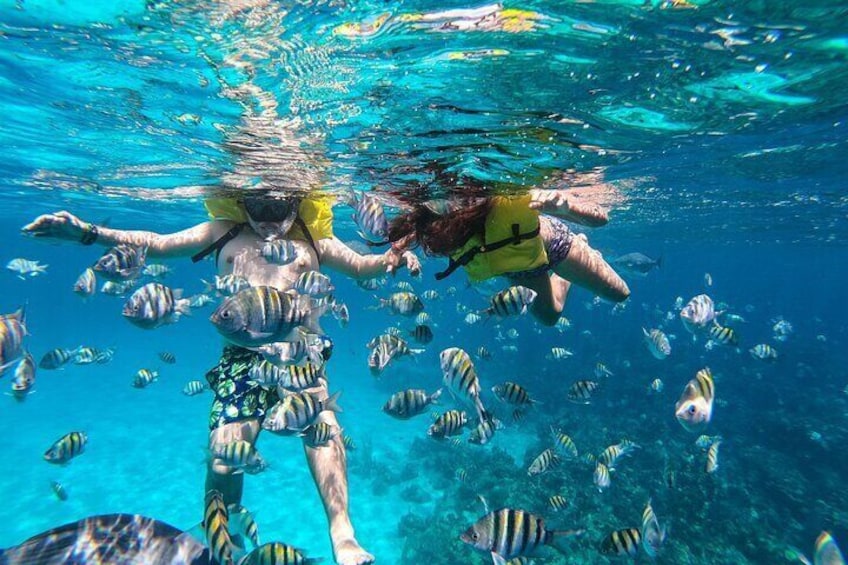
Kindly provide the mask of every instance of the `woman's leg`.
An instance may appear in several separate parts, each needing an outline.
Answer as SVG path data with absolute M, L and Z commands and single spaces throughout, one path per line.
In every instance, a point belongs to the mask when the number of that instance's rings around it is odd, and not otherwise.
M 555 274 L 591 291 L 605 299 L 620 302 L 628 298 L 630 294 L 630 290 L 627 284 L 603 258 L 600 252 L 591 248 L 583 234 L 573 236 L 568 256 L 554 267 Z
M 538 295 L 530 307 L 530 311 L 537 320 L 544 325 L 551 326 L 556 324 L 562 313 L 570 285 L 568 281 L 555 274 L 549 275 L 544 273 L 532 277 L 513 279 L 511 284 L 517 284 L 536 291 Z

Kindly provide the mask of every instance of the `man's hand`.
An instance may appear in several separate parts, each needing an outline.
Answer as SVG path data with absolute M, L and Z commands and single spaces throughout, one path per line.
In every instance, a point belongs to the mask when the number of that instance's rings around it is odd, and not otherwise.
M 54 213 L 40 216 L 30 223 L 22 227 L 22 233 L 36 237 L 79 242 L 88 224 L 66 211 L 61 211 Z

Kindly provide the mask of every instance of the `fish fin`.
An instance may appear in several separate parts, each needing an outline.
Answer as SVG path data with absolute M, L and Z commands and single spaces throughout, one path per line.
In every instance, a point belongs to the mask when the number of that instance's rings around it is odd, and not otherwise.
M 568 555 L 570 551 L 564 542 L 574 537 L 579 537 L 585 534 L 587 530 L 580 528 L 582 529 L 568 530 L 554 530 L 549 532 L 546 543 L 559 552 Z
M 438 390 L 433 393 L 430 397 L 430 402 L 438 404 L 438 401 L 443 392 L 443 388 L 439 388 Z
M 482 495 L 478 493 L 477 496 L 478 499 L 482 504 L 484 508 L 484 511 L 487 515 L 490 511 L 489 506 L 487 501 L 485 497 Z
M 493 562 L 494 565 L 506 565 L 506 560 L 501 556 L 494 552 L 491 553 L 491 554 Z
M 326 400 L 323 404 L 323 409 L 332 411 L 338 413 L 343 412 L 342 408 L 338 405 L 338 399 L 342 391 L 337 391 Z

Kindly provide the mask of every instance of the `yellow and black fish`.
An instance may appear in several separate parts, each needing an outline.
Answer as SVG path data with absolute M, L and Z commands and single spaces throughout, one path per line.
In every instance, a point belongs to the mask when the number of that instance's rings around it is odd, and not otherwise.
M 564 453 L 573 458 L 578 458 L 578 451 L 571 437 L 567 435 L 560 430 L 552 426 L 551 427 L 551 432 L 555 442 L 555 449 Z
M 300 550 L 279 542 L 272 542 L 260 546 L 256 548 L 247 555 L 239 563 L 239 565 L 312 565 L 320 563 L 322 559 L 313 559 L 305 557 Z
M 598 382 L 587 380 L 581 380 L 573 383 L 569 389 L 567 396 L 569 401 L 580 404 L 589 404 L 594 391 L 598 390 L 599 384 Z
M 729 327 L 723 327 L 714 321 L 712 326 L 709 331 L 709 334 L 712 340 L 723 345 L 729 345 L 734 346 L 738 344 L 738 338 L 735 331 Z
M 424 344 L 430 343 L 433 339 L 434 335 L 432 330 L 429 325 L 423 324 L 419 324 L 410 332 L 413 337 L 417 343 Z
M 709 447 L 707 455 L 707 460 L 705 469 L 707 474 L 712 474 L 718 469 L 719 465 L 718 457 L 719 455 L 719 448 L 722 440 L 717 440 Z
M 430 427 L 428 431 L 428 435 L 436 439 L 442 439 L 447 437 L 461 434 L 464 427 L 467 423 L 467 416 L 466 412 L 462 412 L 455 410 L 449 410 L 437 418 L 435 422 Z
M 543 473 L 559 464 L 561 460 L 554 450 L 550 448 L 544 450 L 541 454 L 537 456 L 528 468 L 528 475 L 531 476 L 537 475 Z
M 614 556 L 628 556 L 635 557 L 638 553 L 641 542 L 641 534 L 639 528 L 625 528 L 627 529 L 617 530 L 612 532 L 602 541 L 600 550 L 602 554 Z
M 202 524 L 211 554 L 223 565 L 233 565 L 232 551 L 233 547 L 229 532 L 229 517 L 228 510 L 224 503 L 221 491 L 211 490 L 206 493 L 204 517 Z
M 548 503 L 552 510 L 556 511 L 560 511 L 564 509 L 568 506 L 568 501 L 564 496 L 560 495 L 554 495 L 549 498 Z
M 55 442 L 44 454 L 44 459 L 50 463 L 59 464 L 64 464 L 69 462 L 69 461 L 83 452 L 87 443 L 87 435 L 82 432 L 78 432 L 74 431 L 67 434 Z
M 502 384 L 493 386 L 491 390 L 501 401 L 511 404 L 518 405 L 533 404 L 535 401 L 531 399 L 527 390 L 520 385 L 509 381 Z

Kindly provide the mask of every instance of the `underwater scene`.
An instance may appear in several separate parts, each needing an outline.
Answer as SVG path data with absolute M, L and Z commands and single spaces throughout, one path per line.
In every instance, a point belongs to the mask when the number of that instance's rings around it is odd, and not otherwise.
M 844 564 L 848 541 L 848 389 L 846 307 L 848 228 L 848 3 L 835 1 L 623 0 L 576 1 L 172 0 L 0 0 L 0 266 L 0 416 L 5 433 L 0 468 L 0 564 L 596 564 Z

